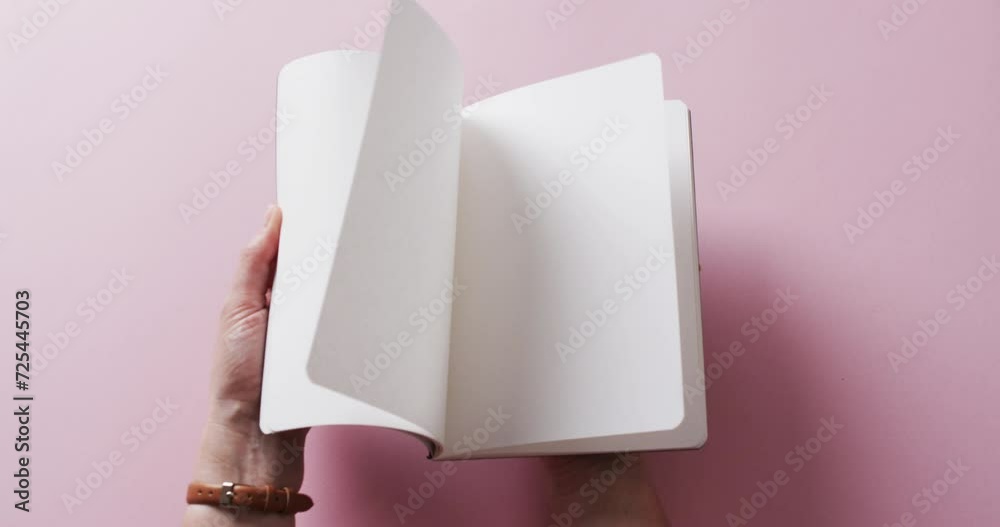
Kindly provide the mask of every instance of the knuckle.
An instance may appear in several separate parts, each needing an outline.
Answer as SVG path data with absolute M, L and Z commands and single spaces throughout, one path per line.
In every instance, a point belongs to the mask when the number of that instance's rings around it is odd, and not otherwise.
M 267 312 L 262 309 L 247 313 L 246 311 L 233 313 L 224 323 L 223 341 L 230 348 L 250 335 L 261 333 L 266 329 L 267 319 Z
M 240 262 L 245 267 L 250 267 L 256 264 L 260 257 L 260 253 L 259 249 L 254 243 L 240 250 Z

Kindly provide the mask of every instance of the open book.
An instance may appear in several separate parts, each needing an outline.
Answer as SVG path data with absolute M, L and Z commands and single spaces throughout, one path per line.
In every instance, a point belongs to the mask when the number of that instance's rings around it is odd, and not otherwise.
M 277 191 L 284 218 L 267 335 L 260 426 L 267 433 L 317 425 L 385 426 L 423 439 L 435 460 L 701 447 L 707 436 L 703 377 L 698 265 L 688 108 L 681 102 L 663 100 L 660 59 L 650 54 L 514 90 L 469 104 L 463 100 L 463 74 L 456 49 L 427 13 L 405 0 L 388 23 L 381 53 L 332 50 L 288 63 L 279 74 L 277 105 L 288 121 L 277 137 Z

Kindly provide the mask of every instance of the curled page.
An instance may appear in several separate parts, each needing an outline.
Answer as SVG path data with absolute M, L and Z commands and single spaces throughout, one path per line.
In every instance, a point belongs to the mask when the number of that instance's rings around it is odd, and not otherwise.
M 461 122 L 456 117 L 463 91 L 463 77 L 457 51 L 431 17 L 413 2 L 400 2 L 388 25 L 353 181 L 351 186 L 328 285 L 309 360 L 308 373 L 313 382 L 393 414 L 415 425 L 412 430 L 439 440 L 443 437 L 446 406 L 449 340 L 452 299 L 459 293 L 453 281 Z
M 456 51 L 432 19 L 412 1 L 394 2 L 382 52 L 332 51 L 308 56 L 289 63 L 278 77 L 278 110 L 288 121 L 278 130 L 277 151 L 278 204 L 285 211 L 266 344 L 260 425 L 263 431 L 272 432 L 317 425 L 358 425 L 388 427 L 418 435 L 436 450 L 443 436 L 452 296 L 461 292 L 452 282 L 461 120 L 457 118 L 462 91 L 462 74 Z

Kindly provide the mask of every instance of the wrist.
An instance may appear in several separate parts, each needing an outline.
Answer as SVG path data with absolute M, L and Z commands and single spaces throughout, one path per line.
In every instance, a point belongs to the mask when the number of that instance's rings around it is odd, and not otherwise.
M 219 483 L 226 481 L 255 485 L 271 485 L 298 490 L 302 485 L 304 444 L 307 429 L 268 435 L 260 431 L 258 421 L 258 406 L 236 401 L 215 401 L 211 406 L 207 423 L 204 429 L 198 461 L 195 471 L 195 480 L 210 483 Z
M 220 484 L 227 481 L 252 485 L 271 485 L 298 491 L 302 484 L 303 472 L 302 461 L 304 446 L 305 430 L 279 436 L 267 436 L 256 430 L 244 427 L 241 422 L 236 428 L 210 422 L 205 427 L 202 444 L 193 480 L 213 484 Z M 295 526 L 294 515 L 271 514 L 240 510 L 233 510 L 207 505 L 187 505 L 183 526 L 229 526 L 280 527 Z
M 248 401 L 213 397 L 209 404 L 208 422 L 224 426 L 231 429 L 248 432 L 259 431 L 260 400 Z
M 271 485 L 298 491 L 302 485 L 304 444 L 307 430 L 299 430 L 277 434 L 267 435 L 259 430 L 259 405 L 242 402 L 215 400 L 210 406 L 208 419 L 203 431 L 201 445 L 193 480 L 210 484 L 220 484 L 227 481 L 251 485 Z M 227 526 L 252 525 L 256 527 L 280 527 L 295 526 L 294 516 L 230 510 L 208 505 L 188 505 L 183 522 L 184 526 Z

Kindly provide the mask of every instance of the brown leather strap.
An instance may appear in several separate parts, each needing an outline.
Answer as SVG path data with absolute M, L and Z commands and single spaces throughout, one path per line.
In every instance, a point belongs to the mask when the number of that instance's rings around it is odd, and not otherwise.
M 292 491 L 288 487 L 278 488 L 269 485 L 265 486 L 254 486 L 238 484 L 225 483 L 221 485 L 211 485 L 193 481 L 188 487 L 186 500 L 188 504 L 197 504 L 229 507 L 259 512 L 293 514 L 305 511 L 312 507 L 313 501 L 309 496 Z

